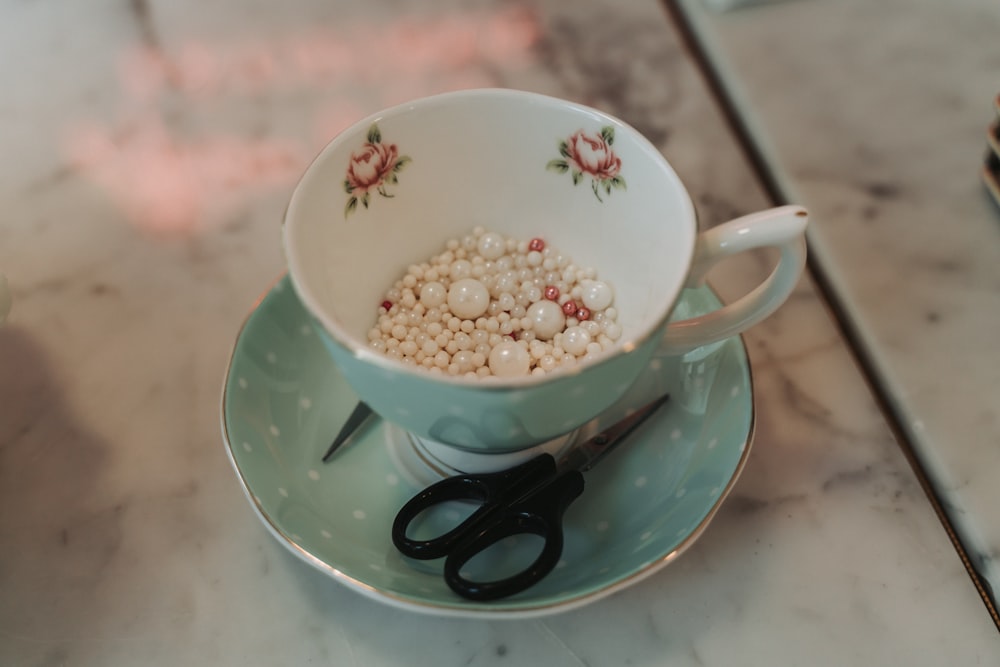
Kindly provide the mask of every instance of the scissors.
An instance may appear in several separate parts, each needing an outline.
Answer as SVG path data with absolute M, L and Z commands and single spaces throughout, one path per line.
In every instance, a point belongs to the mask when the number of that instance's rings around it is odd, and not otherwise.
M 374 414 L 371 408 L 365 402 L 359 402 L 355 407 L 331 444 L 322 457 L 324 463 L 328 462 L 342 445 L 349 440 L 352 435 Z
M 572 448 L 558 459 L 547 452 L 509 469 L 491 473 L 458 475 L 436 482 L 413 497 L 399 510 L 392 527 L 392 542 L 403 555 L 420 560 L 428 560 L 445 557 L 444 576 L 447 585 L 456 593 L 468 599 L 479 601 L 495 600 L 526 590 L 549 574 L 559 562 L 563 548 L 563 513 L 584 490 L 583 472 L 592 468 L 659 408 L 669 397 L 662 396 L 584 442 Z M 463 567 L 478 554 L 507 537 L 522 534 L 533 534 L 543 537 L 544 544 L 537 558 L 519 573 L 494 581 L 472 581 L 462 574 Z M 482 503 L 470 516 L 449 531 L 428 540 L 413 539 L 407 536 L 408 527 L 421 513 L 435 506 L 458 499 Z

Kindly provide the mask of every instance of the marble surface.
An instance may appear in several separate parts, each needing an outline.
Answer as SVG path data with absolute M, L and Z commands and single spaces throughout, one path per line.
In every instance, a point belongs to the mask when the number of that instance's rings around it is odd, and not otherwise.
M 1000 6 L 994 0 L 962 0 L 955 2 L 787 2 L 726 13 L 706 12 L 701 2 L 686 0 L 683 4 L 783 194 L 810 207 L 815 217 L 810 233 L 814 261 L 826 277 L 903 432 L 929 477 L 995 608 L 1000 586 L 1000 376 L 994 342 L 1000 327 L 1000 212 L 981 179 L 989 125 L 997 118 Z
M 418 616 L 371 601 L 313 570 L 283 550 L 254 516 L 227 461 L 219 429 L 219 395 L 232 343 L 247 312 L 283 269 L 278 223 L 296 177 L 331 134 L 368 112 L 417 95 L 479 85 L 509 86 L 553 94 L 601 107 L 635 125 L 660 147 L 688 183 L 705 225 L 763 207 L 767 201 L 658 2 L 447 0 L 443 2 L 190 2 L 99 0 L 83 4 L 38 0 L 0 6 L 0 76 L 8 89 L 0 104 L 0 197 L 6 205 L 0 231 L 0 262 L 15 300 L 0 345 L 0 665 L 344 664 L 377 665 L 607 664 L 690 665 L 998 664 L 996 628 L 808 278 L 778 313 L 746 336 L 757 390 L 757 441 L 740 482 L 700 540 L 679 560 L 642 584 L 577 611 L 532 621 L 491 622 Z M 713 272 L 713 284 L 730 300 L 769 269 L 764 257 L 749 256 Z

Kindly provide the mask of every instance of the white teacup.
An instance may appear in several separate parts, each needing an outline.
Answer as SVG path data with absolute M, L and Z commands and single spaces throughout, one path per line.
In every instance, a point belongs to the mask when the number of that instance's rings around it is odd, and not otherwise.
M 620 399 L 646 367 L 652 355 L 681 353 L 737 334 L 767 317 L 787 299 L 804 269 L 807 214 L 802 207 L 786 206 L 746 216 L 698 234 L 693 202 L 675 172 L 656 148 L 629 125 L 600 111 L 546 96 L 510 90 L 471 90 L 429 97 L 388 109 L 362 120 L 337 136 L 308 168 L 293 193 L 284 222 L 283 239 L 291 280 L 331 355 L 358 396 L 383 417 L 423 439 L 468 452 L 498 454 L 520 451 L 569 433 Z M 372 348 L 367 337 L 387 290 L 412 266 L 441 253 L 447 240 L 464 237 L 477 225 L 515 239 L 543 238 L 582 267 L 592 267 L 613 289 L 621 334 L 613 348 L 586 362 L 540 374 L 509 378 L 452 376 L 406 365 Z M 700 285 L 711 266 L 726 256 L 763 246 L 779 248 L 781 257 L 771 275 L 741 299 L 706 315 L 672 323 L 668 320 L 683 287 Z

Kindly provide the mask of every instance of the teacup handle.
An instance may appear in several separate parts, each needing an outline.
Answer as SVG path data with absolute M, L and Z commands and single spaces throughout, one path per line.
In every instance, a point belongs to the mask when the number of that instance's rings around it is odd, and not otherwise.
M 808 212 L 801 206 L 789 205 L 766 210 L 741 217 L 702 232 L 697 239 L 693 262 L 685 288 L 700 287 L 709 271 L 720 259 L 754 248 L 775 247 L 780 250 L 780 259 L 768 278 L 746 295 L 732 303 L 706 314 L 670 323 L 659 349 L 659 354 L 680 354 L 700 346 L 714 343 L 740 333 L 769 316 L 789 297 L 801 275 L 806 261 L 806 247 L 804 232 L 808 222 Z

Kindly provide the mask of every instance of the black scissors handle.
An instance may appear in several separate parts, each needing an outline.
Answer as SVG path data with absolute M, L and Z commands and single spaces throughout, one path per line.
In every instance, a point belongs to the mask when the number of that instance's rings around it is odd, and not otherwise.
M 550 454 L 542 454 L 516 467 L 495 473 L 460 475 L 437 482 L 407 502 L 397 515 L 392 528 L 393 543 L 404 555 L 423 560 L 447 556 L 444 567 L 444 577 L 450 588 L 463 597 L 481 601 L 497 599 L 525 590 L 544 578 L 558 563 L 563 547 L 562 517 L 566 509 L 584 490 L 583 474 L 575 470 L 556 475 L 556 461 Z M 520 534 L 537 534 L 545 540 L 542 551 L 530 565 L 520 572 L 504 579 L 489 581 L 473 581 L 461 575 L 462 568 L 475 556 L 506 537 Z M 438 504 L 454 500 L 471 500 L 483 503 L 476 511 L 457 526 L 440 536 L 427 540 L 415 540 L 406 535 L 409 525 L 422 512 Z

